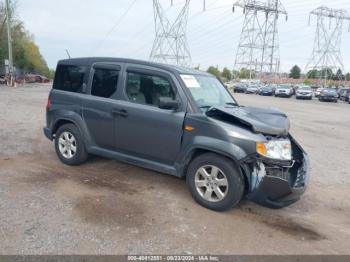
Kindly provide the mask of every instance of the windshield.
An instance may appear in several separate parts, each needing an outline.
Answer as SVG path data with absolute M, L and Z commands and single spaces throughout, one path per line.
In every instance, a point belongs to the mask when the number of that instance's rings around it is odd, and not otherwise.
M 210 76 L 196 75 L 181 75 L 182 80 L 184 81 L 185 85 L 189 90 L 193 97 L 195 101 L 197 106 L 205 111 L 206 111 L 212 107 L 223 106 L 233 106 L 237 105 L 236 101 L 232 97 L 227 90 L 221 83 L 218 79 Z
M 299 90 L 305 90 L 310 91 L 311 89 L 311 88 L 307 86 L 302 86 L 304 87 L 299 87 Z
M 283 85 L 279 86 L 279 89 L 291 89 L 291 87 L 289 86 L 281 86 Z
M 263 87 L 262 90 L 265 91 L 271 91 L 274 89 L 271 87 Z
M 324 89 L 323 92 L 332 93 L 336 93 L 336 90 L 332 89 Z

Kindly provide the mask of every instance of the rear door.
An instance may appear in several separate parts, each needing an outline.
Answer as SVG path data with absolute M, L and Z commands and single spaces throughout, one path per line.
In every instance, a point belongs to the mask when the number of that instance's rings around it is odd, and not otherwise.
M 180 96 L 176 84 L 176 79 L 169 73 L 146 67 L 129 64 L 126 68 L 125 77 L 120 95 L 120 101 L 118 109 L 122 114 L 117 118 L 116 133 L 117 133 L 116 146 L 118 151 L 123 153 L 168 165 L 172 165 L 175 161 L 177 156 L 180 151 L 183 126 L 185 115 L 185 104 L 184 97 Z M 171 97 L 181 102 L 180 109 L 175 111 L 162 109 L 158 108 L 158 101 L 159 97 Z
M 85 96 L 83 102 L 83 117 L 87 126 L 88 131 L 92 139 L 92 143 L 103 149 L 115 150 L 116 146 L 116 126 L 114 110 L 118 102 L 116 99 L 118 88 L 120 88 L 122 82 L 121 77 L 121 71 L 123 64 L 95 63 L 92 67 L 87 91 L 88 95 Z

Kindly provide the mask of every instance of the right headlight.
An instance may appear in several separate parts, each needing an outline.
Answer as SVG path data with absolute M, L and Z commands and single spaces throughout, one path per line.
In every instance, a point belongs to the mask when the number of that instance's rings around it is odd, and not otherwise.
M 291 144 L 290 140 L 272 140 L 264 143 L 260 142 L 259 141 L 256 145 L 256 149 L 259 154 L 265 157 L 278 160 L 292 160 L 292 151 Z

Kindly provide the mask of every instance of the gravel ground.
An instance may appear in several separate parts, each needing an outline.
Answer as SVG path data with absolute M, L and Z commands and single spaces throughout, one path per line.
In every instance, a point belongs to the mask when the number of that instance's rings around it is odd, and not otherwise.
M 194 203 L 183 180 L 110 160 L 95 158 L 81 167 L 68 167 L 59 162 L 54 151 L 53 144 L 44 137 L 42 130 L 45 120 L 45 107 L 49 86 L 35 86 L 15 89 L 0 86 L 0 254 L 204 254 L 350 254 L 350 173 L 349 169 L 350 141 L 350 104 L 321 103 L 317 101 L 300 101 L 250 95 L 235 95 L 239 102 L 244 105 L 276 107 L 290 115 L 292 126 L 291 132 L 310 155 L 313 169 L 310 187 L 300 202 L 281 210 L 270 210 L 244 200 L 239 207 L 229 212 L 217 213 L 205 209 Z

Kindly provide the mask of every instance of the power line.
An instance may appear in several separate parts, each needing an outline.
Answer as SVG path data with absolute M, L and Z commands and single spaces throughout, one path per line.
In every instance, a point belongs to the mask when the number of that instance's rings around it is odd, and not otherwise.
M 99 50 L 102 45 L 103 45 L 106 40 L 110 35 L 120 24 L 130 11 L 132 7 L 133 7 L 137 0 L 133 0 L 133 1 L 128 7 L 124 13 L 120 17 L 113 26 L 106 34 L 105 36 L 96 47 L 95 50 L 95 52 Z

